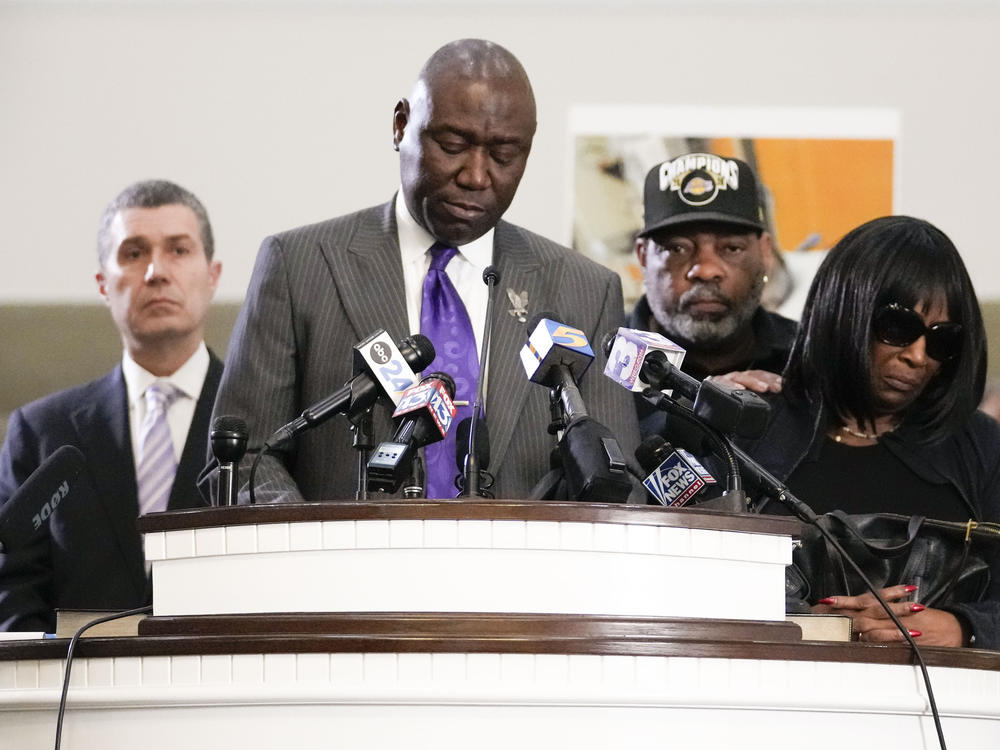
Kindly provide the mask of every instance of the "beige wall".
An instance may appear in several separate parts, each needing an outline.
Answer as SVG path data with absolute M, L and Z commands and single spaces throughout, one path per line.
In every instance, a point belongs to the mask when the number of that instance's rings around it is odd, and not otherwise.
M 752 105 L 896 108 L 901 117 L 898 211 L 928 217 L 952 236 L 967 258 L 982 297 L 1000 299 L 1000 282 L 990 220 L 996 199 L 995 176 L 1000 170 L 1000 142 L 995 135 L 1000 106 L 991 78 L 1000 67 L 1000 3 L 962 2 L 718 0 L 476 2 L 274 2 L 16 2 L 0 0 L 0 205 L 5 274 L 0 275 L 0 302 L 94 301 L 92 240 L 100 209 L 115 192 L 134 179 L 160 175 L 190 187 L 205 201 L 214 222 L 224 268 L 220 296 L 229 301 L 241 300 L 260 239 L 268 233 L 387 200 L 399 178 L 390 139 L 391 109 L 398 97 L 407 94 L 420 63 L 442 42 L 462 36 L 485 36 L 506 44 L 522 59 L 533 81 L 539 106 L 539 128 L 528 170 L 508 217 L 558 240 L 569 241 L 570 148 L 566 140 L 570 107 L 581 104 Z
M 570 240 L 568 111 L 577 104 L 755 105 L 896 108 L 900 114 L 897 211 L 929 218 L 951 235 L 961 249 L 996 330 L 1000 282 L 993 224 L 1000 166 L 1000 101 L 991 82 L 1000 67 L 1000 4 L 984 2 L 731 2 L 713 1 L 445 3 L 259 2 L 0 2 L 0 211 L 4 269 L 0 282 L 0 414 L 31 398 L 105 372 L 118 357 L 118 343 L 103 307 L 95 303 L 93 235 L 103 204 L 125 184 L 152 175 L 176 180 L 200 194 L 211 214 L 224 267 L 213 345 L 222 352 L 260 240 L 268 233 L 387 200 L 399 179 L 390 140 L 390 116 L 395 99 L 407 93 L 420 63 L 442 42 L 464 36 L 486 36 L 507 45 L 522 59 L 534 82 L 540 122 L 531 161 L 508 218 L 562 241 Z

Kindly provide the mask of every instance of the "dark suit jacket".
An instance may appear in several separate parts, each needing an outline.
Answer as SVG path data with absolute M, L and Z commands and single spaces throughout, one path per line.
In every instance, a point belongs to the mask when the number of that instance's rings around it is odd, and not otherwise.
M 245 417 L 251 433 L 246 465 L 273 431 L 346 383 L 352 375 L 352 345 L 381 328 L 398 340 L 410 333 L 403 292 L 404 283 L 392 200 L 387 204 L 266 238 L 260 249 L 244 306 L 234 328 L 215 414 Z M 604 334 L 617 326 L 624 315 L 620 280 L 614 273 L 571 250 L 505 221 L 495 229 L 493 261 L 501 274 L 494 312 L 486 410 L 491 446 L 490 472 L 496 476 L 495 495 L 502 498 L 524 498 L 548 469 L 553 439 L 546 431 L 550 418 L 547 389 L 528 381 L 518 355 L 526 340 L 526 325 L 513 315 L 507 289 L 525 297 L 528 315 L 548 310 L 557 313 L 565 323 L 583 329 L 596 351 Z M 288 452 L 262 459 L 254 482 L 258 501 L 354 499 L 357 477 L 357 461 L 347 420 L 339 416 L 301 435 Z M 603 375 L 605 357 L 599 353 L 580 386 L 590 413 L 616 435 L 626 456 L 632 456 L 639 436 L 631 395 Z M 391 435 L 390 411 L 380 404 L 375 410 L 375 438 L 382 441 Z M 244 485 L 241 502 L 248 497 Z
M 67 498 L 50 517 L 50 536 L 28 550 L 0 554 L 0 630 L 54 630 L 54 608 L 128 609 L 145 605 L 151 600 L 140 535 L 136 528 L 138 502 L 124 378 L 119 364 L 106 377 L 53 394 L 20 408 L 11 415 L 0 459 L 0 506 L 59 447 L 70 444 L 80 449 L 86 458 L 91 490 Z M 210 352 L 210 363 L 171 491 L 168 510 L 204 505 L 195 484 L 203 464 L 212 408 L 222 372 L 222 362 Z

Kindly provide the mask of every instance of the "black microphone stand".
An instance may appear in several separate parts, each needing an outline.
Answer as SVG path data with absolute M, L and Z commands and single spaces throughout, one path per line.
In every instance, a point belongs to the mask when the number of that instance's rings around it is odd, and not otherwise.
M 363 412 L 355 416 L 350 416 L 351 428 L 353 435 L 353 446 L 357 452 L 358 472 L 356 495 L 356 500 L 362 501 L 368 499 L 368 476 L 367 467 L 371 450 L 375 447 L 372 409 L 368 408 Z
M 682 421 L 697 429 L 711 446 L 714 453 L 726 462 L 726 489 L 722 496 L 698 503 L 698 507 L 731 512 L 747 512 L 748 502 L 743 486 L 740 467 L 735 454 L 739 450 L 725 434 L 697 417 L 692 410 L 678 403 L 660 391 L 650 387 L 643 392 L 643 397 L 654 406 L 674 418 Z M 753 461 L 743 454 L 747 461 Z
M 491 343 L 491 336 L 496 286 L 499 282 L 499 273 L 494 265 L 490 265 L 483 271 L 483 281 L 487 284 L 488 292 L 486 315 L 486 324 L 484 328 L 482 347 L 482 354 L 480 358 L 477 387 L 472 412 L 472 419 L 469 432 L 469 444 L 466 456 L 460 498 L 473 497 L 479 498 L 486 497 L 480 486 L 480 472 L 477 451 L 477 427 L 482 416 L 484 385 Z

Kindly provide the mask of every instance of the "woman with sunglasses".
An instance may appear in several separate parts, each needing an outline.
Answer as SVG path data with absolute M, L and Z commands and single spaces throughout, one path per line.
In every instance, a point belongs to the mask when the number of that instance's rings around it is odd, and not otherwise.
M 840 509 L 847 513 L 888 512 L 947 520 L 1000 521 L 1000 424 L 977 410 L 985 380 L 986 349 L 983 323 L 971 281 L 955 246 L 940 230 L 925 221 L 896 215 L 873 220 L 849 232 L 830 252 L 814 278 L 785 372 L 782 394 L 770 398 L 773 412 L 767 435 L 745 448 L 818 514 Z M 987 601 L 957 604 L 946 611 L 906 600 L 911 593 L 904 582 L 882 592 L 906 627 L 922 644 L 1000 648 L 1000 567 L 995 563 Z M 862 641 L 898 641 L 904 639 L 870 593 L 855 597 L 833 591 L 812 593 L 823 598 L 813 610 L 849 614 Z

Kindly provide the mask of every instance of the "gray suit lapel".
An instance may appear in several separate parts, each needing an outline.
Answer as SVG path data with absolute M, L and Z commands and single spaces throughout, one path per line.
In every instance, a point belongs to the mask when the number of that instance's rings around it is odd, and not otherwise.
M 342 235 L 329 235 L 321 239 L 320 246 L 330 268 L 333 280 L 357 341 L 380 329 L 386 329 L 396 342 L 410 333 L 403 293 L 404 284 L 393 205 L 391 201 L 382 206 L 360 212 L 350 231 Z
M 542 387 L 528 381 L 520 359 L 520 351 L 527 339 L 527 324 L 510 313 L 515 306 L 507 296 L 510 289 L 524 301 L 528 320 L 535 314 L 544 311 L 539 305 L 540 300 L 555 297 L 548 288 L 552 280 L 559 277 L 561 260 L 544 263 L 530 243 L 530 238 L 509 223 L 501 222 L 497 225 L 494 237 L 494 263 L 501 274 L 493 313 L 492 350 L 488 364 L 488 384 L 487 411 L 491 448 L 491 467 L 500 466 L 511 440 L 525 401 L 531 389 Z

